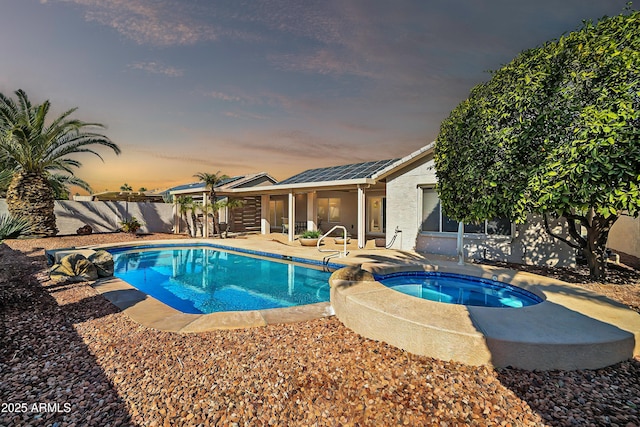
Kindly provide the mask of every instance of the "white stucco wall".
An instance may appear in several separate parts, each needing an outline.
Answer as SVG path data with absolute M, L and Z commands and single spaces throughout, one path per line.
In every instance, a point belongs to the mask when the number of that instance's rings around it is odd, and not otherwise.
M 114 232 L 120 228 L 120 221 L 133 216 L 144 223 L 141 232 L 162 232 L 171 233 L 173 228 L 173 205 L 162 203 L 132 202 L 109 202 L 105 201 L 91 202 L 66 201 L 56 200 L 53 212 L 56 216 L 56 223 L 59 230 L 58 235 L 75 235 L 77 229 L 87 224 L 91 226 L 94 232 L 100 233 L 105 232 Z M 0 198 L 0 215 L 7 212 L 6 200 Z
M 396 226 L 401 232 L 397 235 L 392 248 L 406 250 L 416 250 L 420 224 L 422 207 L 417 204 L 421 201 L 419 194 L 421 185 L 435 185 L 437 179 L 432 156 L 399 174 L 393 175 L 387 179 L 386 188 L 387 207 L 386 216 L 387 246 L 393 237 Z M 455 255 L 455 240 L 453 249 Z
M 621 216 L 614 224 L 610 231 L 607 246 L 614 251 L 621 252 L 640 258 L 640 217 L 636 218 L 625 216 Z
M 401 230 L 392 247 L 398 249 L 452 256 L 456 255 L 457 233 L 426 233 L 420 232 L 422 216 L 422 187 L 436 185 L 437 179 L 433 158 L 430 156 L 387 178 L 387 214 L 386 218 L 387 236 L 387 245 L 391 242 L 396 226 Z M 548 235 L 540 219 L 532 216 L 525 224 L 516 225 L 512 236 L 492 236 L 473 234 L 465 234 L 464 250 L 466 258 L 485 258 L 527 264 L 558 266 L 575 266 L 575 251 L 564 243 Z M 553 231 L 566 237 L 566 232 L 561 224 L 552 224 Z

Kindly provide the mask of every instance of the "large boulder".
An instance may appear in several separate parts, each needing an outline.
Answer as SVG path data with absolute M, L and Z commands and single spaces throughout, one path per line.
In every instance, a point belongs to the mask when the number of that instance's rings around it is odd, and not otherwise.
M 88 260 L 93 263 L 97 271 L 98 277 L 109 277 L 113 276 L 114 272 L 114 263 L 113 256 L 109 252 L 102 250 L 98 250 L 93 254 L 89 256 Z
M 367 281 L 371 282 L 375 281 L 374 276 L 369 272 L 360 268 L 360 266 L 348 266 L 337 270 L 333 272 L 329 279 L 330 286 L 333 280 L 339 280 L 352 282 L 356 282 Z
M 58 281 L 67 280 L 76 282 L 87 281 L 93 281 L 98 279 L 98 275 L 97 270 L 93 263 L 89 261 L 86 257 L 80 254 L 74 253 L 66 256 L 61 259 L 59 264 L 52 266 L 50 270 L 50 279 Z
M 92 234 L 92 227 L 89 225 L 84 225 L 84 226 L 77 229 L 76 232 L 79 235 L 88 235 Z

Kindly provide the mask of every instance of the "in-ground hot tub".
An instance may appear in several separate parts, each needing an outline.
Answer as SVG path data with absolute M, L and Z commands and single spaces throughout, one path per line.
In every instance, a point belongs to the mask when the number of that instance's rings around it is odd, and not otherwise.
M 364 264 L 361 268 L 349 267 L 336 271 L 330 279 L 331 291 L 331 303 L 337 316 L 347 327 L 368 338 L 383 341 L 416 354 L 474 365 L 486 364 L 501 367 L 511 366 L 526 369 L 596 369 L 628 359 L 640 353 L 640 314 L 603 296 L 563 282 L 527 273 L 478 265 L 459 266 L 453 263 L 440 263 L 436 265 L 398 265 Z M 397 291 L 375 279 L 393 276 L 424 275 L 426 271 L 474 277 L 494 283 L 498 282 L 533 295 L 542 302 L 522 307 L 494 307 L 446 303 L 420 298 Z M 440 292 L 441 296 L 455 297 L 446 292 Z
M 519 308 L 539 304 L 544 300 L 535 294 L 524 289 L 494 280 L 485 279 L 480 277 L 434 271 L 414 271 L 412 272 L 396 272 L 388 274 L 373 276 L 377 281 L 392 289 L 405 294 L 432 301 L 450 304 L 499 308 Z

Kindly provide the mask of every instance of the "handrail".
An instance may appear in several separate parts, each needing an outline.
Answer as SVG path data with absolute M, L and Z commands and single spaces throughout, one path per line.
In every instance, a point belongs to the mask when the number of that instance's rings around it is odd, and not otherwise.
M 318 239 L 317 248 L 319 252 L 330 252 L 335 254 L 328 256 L 328 258 L 336 255 L 336 254 L 340 257 L 345 257 L 348 255 L 347 248 L 347 228 L 341 225 L 336 225 Z M 320 247 L 322 240 L 335 230 L 335 229 L 340 228 L 343 230 L 343 237 L 344 247 L 343 251 L 332 249 L 321 249 Z

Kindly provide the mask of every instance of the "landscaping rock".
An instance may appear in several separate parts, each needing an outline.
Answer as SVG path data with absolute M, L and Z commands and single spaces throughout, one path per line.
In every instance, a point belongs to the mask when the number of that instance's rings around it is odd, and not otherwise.
M 50 270 L 50 278 L 57 281 L 66 280 L 77 282 L 98 280 L 98 274 L 95 266 L 87 258 L 80 254 L 71 254 L 62 258 L 59 264 L 55 264 Z
M 113 256 L 109 252 L 102 250 L 98 250 L 93 254 L 89 256 L 88 260 L 93 263 L 97 271 L 98 277 L 109 277 L 113 276 L 114 272 L 114 263 Z
M 358 266 L 349 266 L 340 269 L 336 271 L 330 276 L 329 283 L 335 280 L 356 281 L 375 281 L 375 279 L 371 273 L 367 271 L 363 270 Z
M 81 227 L 76 230 L 76 233 L 79 235 L 88 235 L 92 234 L 92 228 L 90 225 L 86 225 L 82 227 Z

